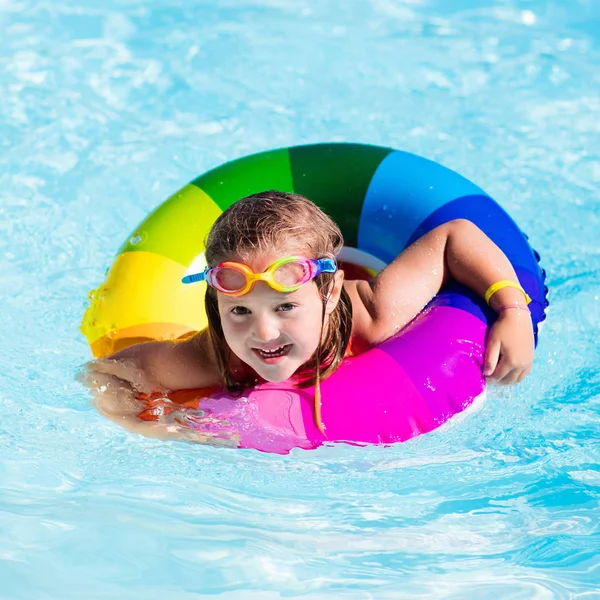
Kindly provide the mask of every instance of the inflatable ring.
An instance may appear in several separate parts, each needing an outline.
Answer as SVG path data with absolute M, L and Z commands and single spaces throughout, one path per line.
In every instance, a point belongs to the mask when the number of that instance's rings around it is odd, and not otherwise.
M 530 307 L 536 343 L 539 323 L 545 319 L 546 297 L 545 274 L 539 265 L 539 256 L 507 213 L 479 187 L 452 171 L 420 156 L 387 148 L 356 144 L 319 144 L 268 151 L 229 162 L 201 176 L 168 199 L 141 223 L 121 248 L 103 284 L 90 294 L 90 304 L 81 326 L 95 356 L 101 357 L 140 341 L 159 339 L 184 339 L 208 325 L 203 310 L 205 284 L 187 286 L 180 283 L 183 275 L 204 269 L 204 239 L 218 215 L 238 199 L 268 189 L 299 193 L 314 201 L 339 224 L 348 246 L 341 259 L 375 272 L 423 234 L 448 221 L 459 218 L 471 220 L 506 253 L 531 301 Z M 284 384 L 262 384 L 235 399 L 220 391 L 170 400 L 186 410 L 185 416 L 190 427 L 213 429 L 212 434 L 219 438 L 219 427 L 236 434 L 240 446 L 285 453 L 295 446 L 313 449 L 325 440 L 365 443 L 387 443 L 403 441 L 437 427 L 468 406 L 485 389 L 482 367 L 486 330 L 496 317 L 483 300 L 461 285 L 451 284 L 433 299 L 423 312 L 395 337 L 358 356 L 347 358 L 336 372 L 321 384 L 321 414 L 325 436 L 316 428 L 313 411 L 314 389 L 300 389 Z

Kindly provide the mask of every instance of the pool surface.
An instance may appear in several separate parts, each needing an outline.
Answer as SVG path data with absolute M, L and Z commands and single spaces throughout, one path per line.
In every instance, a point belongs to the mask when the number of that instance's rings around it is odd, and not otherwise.
M 0 0 L 0 585 L 0 599 L 220 600 L 329 599 L 509 599 L 600 598 L 600 343 L 600 4 L 595 0 L 351 0 L 105 0 Z M 120 244 L 149 210 L 200 173 L 230 159 L 271 148 L 323 141 L 352 141 L 390 146 L 419 154 L 457 170 L 492 195 L 515 218 L 542 256 L 551 300 L 532 375 L 517 388 L 489 388 L 484 405 L 431 434 L 391 447 L 328 446 L 283 456 L 149 439 L 130 434 L 98 414 L 74 375 L 91 354 L 78 329 L 89 290 L 99 285 Z

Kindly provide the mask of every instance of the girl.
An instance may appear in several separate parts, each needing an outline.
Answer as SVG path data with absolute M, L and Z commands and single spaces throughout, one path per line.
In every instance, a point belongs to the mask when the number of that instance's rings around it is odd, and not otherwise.
M 534 340 L 526 296 L 506 255 L 470 221 L 456 220 L 442 225 L 419 238 L 371 281 L 347 281 L 334 260 L 344 244 L 341 232 L 334 222 L 309 200 L 296 194 L 268 191 L 241 199 L 221 214 L 208 235 L 205 254 L 208 267 L 204 272 L 184 278 L 184 283 L 208 282 L 205 303 L 210 327 L 184 342 L 157 341 L 139 344 L 89 364 L 85 380 L 95 393 L 100 411 L 130 429 L 145 434 L 207 441 L 206 436 L 159 422 L 150 424 L 137 418 L 140 411 L 139 396 L 159 391 L 219 387 L 237 391 L 262 381 L 278 382 L 290 379 L 299 386 L 317 385 L 338 367 L 347 353 L 359 354 L 394 335 L 417 315 L 452 277 L 485 298 L 499 314 L 488 335 L 483 374 L 502 385 L 521 381 L 529 372 L 533 363 Z

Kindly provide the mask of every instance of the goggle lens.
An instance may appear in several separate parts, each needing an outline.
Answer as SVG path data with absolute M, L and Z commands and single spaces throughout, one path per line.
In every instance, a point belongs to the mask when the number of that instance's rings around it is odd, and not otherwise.
M 245 288 L 247 284 L 247 277 L 245 273 L 237 269 L 225 267 L 217 267 L 212 271 L 213 285 L 220 290 L 226 292 L 237 292 Z
M 306 282 L 310 277 L 310 263 L 307 261 L 294 261 L 283 264 L 273 272 L 273 278 L 276 283 L 285 288 L 298 286 Z

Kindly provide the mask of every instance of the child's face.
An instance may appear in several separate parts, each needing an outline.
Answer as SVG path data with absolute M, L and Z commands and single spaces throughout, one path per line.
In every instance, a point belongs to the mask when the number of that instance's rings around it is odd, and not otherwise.
M 314 353 L 319 343 L 322 321 L 322 301 L 315 281 L 309 281 L 296 291 L 288 294 L 276 291 L 260 280 L 249 293 L 233 298 L 217 292 L 219 309 L 225 340 L 235 355 L 251 367 L 259 376 L 268 381 L 279 382 L 290 378 Z M 276 260 L 287 254 L 283 252 L 275 254 L 260 254 L 244 262 L 256 273 L 263 272 Z M 326 315 L 330 314 L 337 304 L 343 280 L 342 273 L 336 273 L 336 284 L 326 308 Z

